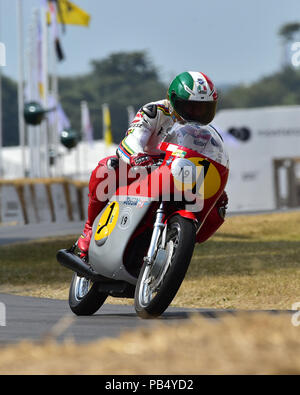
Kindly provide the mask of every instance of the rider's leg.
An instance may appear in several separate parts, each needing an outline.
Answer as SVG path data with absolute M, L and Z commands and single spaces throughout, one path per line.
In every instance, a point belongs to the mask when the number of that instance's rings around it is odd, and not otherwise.
M 87 220 L 85 224 L 84 229 L 81 235 L 78 240 L 78 247 L 83 254 L 87 254 L 92 234 L 92 226 L 94 221 L 97 216 L 107 203 L 107 198 L 103 196 L 99 196 L 99 193 L 97 193 L 99 184 L 104 181 L 108 178 L 109 172 L 113 171 L 117 179 L 118 177 L 118 171 L 115 171 L 115 169 L 107 166 L 110 159 L 113 159 L 117 157 L 111 157 L 103 159 L 99 162 L 97 167 L 94 170 L 91 175 L 89 183 L 89 194 L 88 213 Z
M 197 235 L 197 242 L 201 243 L 209 239 L 220 227 L 224 222 L 227 207 L 228 203 L 228 198 L 225 190 L 218 200 L 213 208 L 208 215 L 203 225 L 199 231 Z
M 95 219 L 101 210 L 105 207 L 106 203 L 107 202 L 100 202 L 97 200 L 92 199 L 89 194 L 88 215 L 88 217 L 84 227 L 83 231 L 78 240 L 78 247 L 84 255 L 85 254 L 86 254 L 88 250 L 91 238 L 92 232 L 92 226 Z

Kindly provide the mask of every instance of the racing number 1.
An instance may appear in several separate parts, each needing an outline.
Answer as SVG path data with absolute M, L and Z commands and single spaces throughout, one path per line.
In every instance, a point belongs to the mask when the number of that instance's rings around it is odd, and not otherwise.
M 199 162 L 197 163 L 201 165 L 204 167 L 204 175 L 202 183 L 203 182 L 204 182 L 206 176 L 209 169 L 210 163 L 208 160 L 205 159 L 197 161 Z M 198 180 L 197 180 L 192 190 L 192 193 L 195 194 L 197 193 L 197 188 Z M 200 171 L 200 175 L 201 177 L 201 173 Z
M 110 212 L 108 216 L 105 224 L 98 229 L 97 234 L 100 234 L 101 230 L 105 228 L 108 224 L 114 209 L 116 203 L 114 202 L 110 207 Z
M 199 159 L 198 164 L 201 164 L 204 168 L 204 180 L 205 178 L 207 173 L 210 165 L 210 162 L 205 159 L 201 160 L 200 161 Z

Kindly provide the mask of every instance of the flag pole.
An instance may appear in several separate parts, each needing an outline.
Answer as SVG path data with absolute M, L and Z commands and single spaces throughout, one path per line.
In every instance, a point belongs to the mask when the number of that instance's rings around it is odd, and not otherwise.
M 58 114 L 57 107 L 54 113 L 54 124 L 52 130 L 52 144 L 55 154 L 55 165 L 54 165 L 56 176 L 59 176 L 59 174 L 61 170 L 58 162 L 59 154 L 59 134 L 58 125 Z M 51 54 L 53 58 L 52 61 L 52 79 L 51 81 L 52 93 L 56 107 L 59 102 L 58 76 L 57 67 L 57 60 L 54 45 L 51 45 L 52 49 Z
M 2 77 L 1 64 L 0 67 L 0 178 L 2 178 L 4 174 L 3 167 L 3 138 L 2 115 Z M 1 11 L 0 14 L 1 16 Z
M 38 101 L 40 100 L 39 89 L 39 64 L 38 66 L 39 58 L 39 34 L 38 34 L 40 19 L 40 12 L 39 8 L 35 8 L 33 12 L 33 33 L 32 37 L 33 63 L 33 78 L 34 80 L 33 85 L 34 97 L 33 95 L 34 100 Z M 41 125 L 37 125 L 33 130 L 34 136 L 34 175 L 37 179 L 41 177 L 41 156 L 40 143 L 41 129 Z
M 0 63 L 0 177 L 1 179 L 4 175 L 3 162 L 3 127 L 2 123 L 3 119 L 2 114 L 2 67 Z M 1 40 L 1 0 L 0 1 L 0 42 Z
M 43 3 L 41 10 L 41 19 L 42 41 L 42 70 L 43 92 L 43 105 L 45 109 L 48 107 L 48 94 L 49 90 L 48 77 L 48 41 L 47 18 L 47 2 Z M 43 142 L 44 148 L 44 173 L 45 177 L 49 177 L 49 147 L 48 126 L 47 117 L 41 125 L 42 129 Z
M 32 75 L 33 67 L 32 62 L 33 58 L 32 45 L 32 38 L 33 34 L 32 33 L 33 27 L 31 23 L 29 26 L 29 31 L 28 40 L 25 58 L 27 61 L 27 82 L 26 91 L 27 95 L 26 100 L 31 101 L 33 98 L 33 80 Z M 34 178 L 34 141 L 33 139 L 34 135 L 34 131 L 33 126 L 27 126 L 28 145 L 29 153 L 29 171 L 28 173 L 30 178 Z
M 27 59 L 27 101 L 37 101 L 38 99 L 37 73 L 37 55 L 36 35 L 37 27 L 37 20 L 38 10 L 34 9 L 32 15 L 31 22 L 29 26 L 28 36 L 27 53 L 26 51 Z M 29 175 L 32 179 L 40 176 L 39 173 L 38 158 L 40 154 L 40 148 L 37 142 L 37 132 L 36 130 L 37 126 L 32 126 L 28 125 L 27 128 L 28 143 L 29 157 Z
M 35 32 L 34 49 L 35 59 L 34 63 L 35 71 L 36 75 L 35 76 L 36 81 L 35 84 L 35 99 L 39 102 L 41 99 L 40 83 L 42 83 L 41 76 L 41 70 L 42 66 L 41 51 L 42 42 L 41 35 L 41 15 L 40 8 L 36 8 L 34 12 L 34 26 Z M 42 158 L 41 147 L 41 143 L 42 125 L 35 126 L 35 150 L 36 172 L 36 177 L 41 179 L 42 175 L 41 164 Z
M 21 148 L 21 156 L 22 176 L 25 177 L 26 175 L 26 169 L 25 146 L 25 123 L 23 114 L 24 108 L 24 71 L 23 67 L 24 63 L 23 42 L 23 13 L 22 0 L 17 0 L 17 24 L 18 30 L 17 34 L 18 40 L 18 54 L 19 52 L 18 59 L 19 72 L 18 79 L 18 111 L 19 133 L 19 145 Z
M 57 60 L 56 51 L 54 43 L 58 35 L 58 29 L 56 20 L 57 16 L 57 4 L 51 3 L 49 5 L 50 20 L 51 28 L 51 41 L 49 54 L 50 58 L 49 64 L 51 64 L 51 100 L 56 108 L 52 116 L 52 121 L 50 127 L 50 131 L 49 142 L 54 155 L 53 174 L 58 177 L 60 167 L 58 163 L 58 149 L 59 145 L 58 136 L 58 113 L 57 109 L 58 101 L 58 85 L 57 64 Z

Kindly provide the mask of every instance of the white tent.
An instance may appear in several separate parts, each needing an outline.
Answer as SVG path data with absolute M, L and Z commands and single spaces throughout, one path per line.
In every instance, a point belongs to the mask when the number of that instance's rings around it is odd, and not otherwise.
M 227 189 L 230 198 L 229 211 L 245 211 L 268 210 L 279 208 L 300 206 L 300 106 L 276 106 L 247 109 L 231 109 L 218 111 L 214 123 L 222 132 L 230 156 L 230 174 Z
M 87 142 L 80 142 L 76 148 L 69 150 L 60 145 L 58 161 L 60 165 L 53 168 L 52 175 L 55 176 L 64 176 L 82 180 L 88 180 L 91 173 L 101 159 L 107 156 L 115 154 L 117 146 L 113 144 L 107 148 L 103 140 L 95 140 L 92 146 Z M 21 157 L 21 147 L 6 147 L 2 149 L 3 161 L 3 171 L 5 179 L 14 179 L 23 177 L 23 173 Z M 29 165 L 29 151 L 27 146 L 25 150 L 26 163 Z

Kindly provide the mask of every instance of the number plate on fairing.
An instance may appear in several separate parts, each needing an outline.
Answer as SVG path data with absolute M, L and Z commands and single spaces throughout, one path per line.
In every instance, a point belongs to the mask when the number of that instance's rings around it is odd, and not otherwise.
M 112 232 L 116 226 L 119 214 L 119 203 L 115 201 L 111 203 L 110 203 L 104 211 L 99 220 L 96 232 L 95 233 L 94 238 L 97 245 L 100 246 L 104 244 L 108 238 L 108 237 Z
M 150 207 L 151 199 L 142 197 L 126 196 L 119 197 L 113 196 L 107 205 L 96 218 L 93 225 L 93 234 L 89 249 L 89 262 L 94 270 L 98 273 L 110 278 L 117 280 L 123 280 L 135 284 L 137 279 L 132 277 L 126 270 L 123 264 L 123 257 L 127 244 L 133 233 L 141 222 Z

